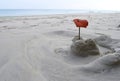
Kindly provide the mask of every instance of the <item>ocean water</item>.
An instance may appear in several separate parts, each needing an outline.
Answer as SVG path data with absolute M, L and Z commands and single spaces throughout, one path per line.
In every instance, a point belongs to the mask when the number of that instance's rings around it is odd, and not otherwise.
M 57 14 L 68 14 L 81 13 L 90 13 L 103 12 L 114 12 L 112 11 L 105 11 L 91 10 L 93 11 L 89 10 L 79 10 L 65 9 L 0 9 L 0 16 L 20 16 L 33 15 L 44 15 Z
M 0 16 L 17 16 L 30 15 L 43 15 L 56 14 L 66 14 L 79 13 L 85 13 L 89 11 L 85 10 L 76 10 L 66 9 L 68 10 L 62 9 L 0 9 Z

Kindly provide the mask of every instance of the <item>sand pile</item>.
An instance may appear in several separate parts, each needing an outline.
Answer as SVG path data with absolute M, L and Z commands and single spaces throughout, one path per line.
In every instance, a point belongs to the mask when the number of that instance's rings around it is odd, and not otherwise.
M 100 57 L 94 61 L 90 63 L 83 66 L 82 69 L 87 72 L 89 71 L 90 72 L 100 73 L 105 71 L 109 71 L 114 68 L 116 67 L 120 67 L 118 66 L 120 63 L 120 53 L 112 53 L 114 54 L 110 54 Z
M 73 42 L 71 46 L 71 51 L 75 54 L 80 56 L 84 56 L 95 55 L 99 55 L 99 53 L 100 55 L 99 50 L 93 39 L 91 39 L 83 40 L 82 37 L 79 41 L 79 38 L 77 41 L 76 36 L 73 40 Z

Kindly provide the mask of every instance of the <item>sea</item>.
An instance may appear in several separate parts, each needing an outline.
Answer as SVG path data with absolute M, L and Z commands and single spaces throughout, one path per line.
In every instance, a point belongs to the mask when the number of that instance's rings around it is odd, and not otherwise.
M 37 15 L 47 15 L 62 14 L 71 14 L 86 13 L 113 13 L 118 11 L 113 11 L 99 10 L 82 10 L 76 9 L 78 10 L 74 9 L 0 9 L 0 16 L 22 16 Z

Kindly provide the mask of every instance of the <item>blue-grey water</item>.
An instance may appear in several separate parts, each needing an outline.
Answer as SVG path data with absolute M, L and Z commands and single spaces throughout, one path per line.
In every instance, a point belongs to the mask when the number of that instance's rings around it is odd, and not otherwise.
M 65 9 L 0 9 L 0 16 L 19 16 L 32 15 L 44 15 L 57 14 L 68 14 L 81 13 L 90 13 L 93 12 L 91 13 L 95 12 L 93 13 L 100 12 L 114 12 L 112 11 L 101 11 L 91 10 L 93 11 L 89 10 L 79 10 Z

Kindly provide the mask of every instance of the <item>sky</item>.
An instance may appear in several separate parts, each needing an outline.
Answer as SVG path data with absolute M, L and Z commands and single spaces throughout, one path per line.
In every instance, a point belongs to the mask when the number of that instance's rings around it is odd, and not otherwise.
M 101 10 L 115 10 L 120 11 L 120 0 L 0 0 L 0 9 L 81 9 L 94 10 L 92 9 Z

